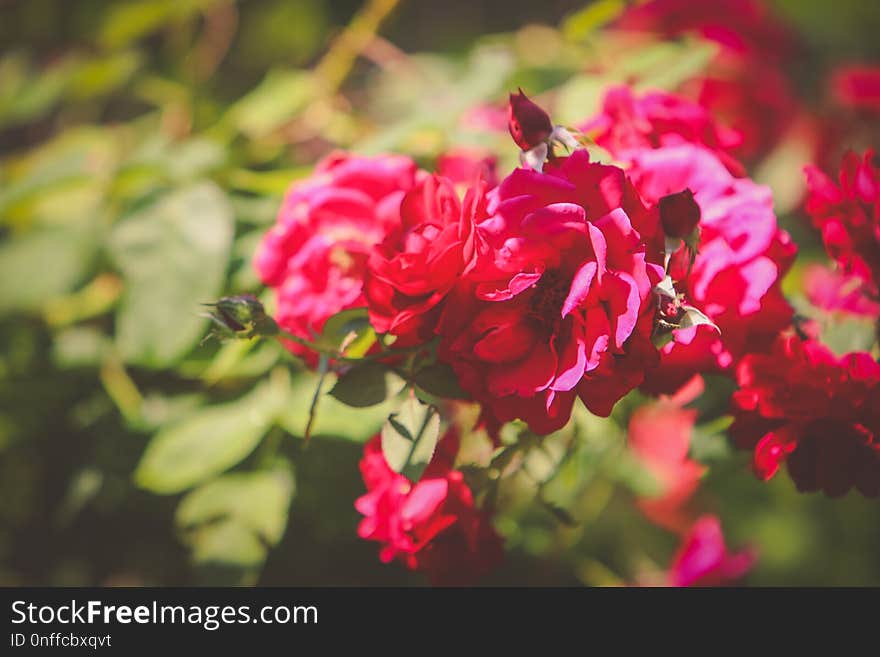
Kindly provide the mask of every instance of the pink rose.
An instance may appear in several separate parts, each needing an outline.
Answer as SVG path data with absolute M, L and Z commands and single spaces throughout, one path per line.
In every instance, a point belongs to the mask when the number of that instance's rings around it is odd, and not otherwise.
M 409 568 L 426 572 L 434 584 L 470 584 L 493 569 L 503 558 L 502 541 L 493 528 L 488 514 L 475 507 L 473 495 L 463 479 L 462 472 L 451 469 L 460 443 L 457 433 L 449 432 L 441 439 L 434 457 L 418 483 L 413 484 L 406 477 L 391 470 L 382 454 L 380 437 L 376 436 L 366 444 L 360 468 L 368 492 L 356 500 L 355 507 L 364 516 L 358 528 L 358 536 L 382 543 L 380 559 L 386 563 L 398 558 Z
M 266 233 L 254 259 L 254 265 L 262 281 L 276 290 L 277 308 L 275 318 L 281 327 L 295 335 L 308 339 L 321 330 L 326 319 L 344 309 L 365 305 L 362 290 L 368 255 L 373 247 L 400 225 L 400 204 L 404 194 L 412 188 L 421 175 L 413 161 L 406 157 L 392 156 L 367 157 L 337 152 L 324 159 L 308 179 L 294 183 L 286 196 L 275 225 Z M 288 349 L 313 361 L 315 356 L 298 344 L 288 343 Z
M 629 173 L 643 198 L 650 203 L 658 203 L 668 194 L 684 189 L 690 189 L 701 213 L 699 252 L 689 272 L 686 250 L 682 247 L 672 258 L 670 273 L 678 292 L 684 293 L 686 302 L 703 312 L 721 331 L 706 325 L 674 330 L 674 341 L 661 349 L 661 367 L 651 373 L 648 389 L 667 392 L 675 390 L 696 372 L 728 372 L 745 353 L 768 348 L 778 331 L 790 325 L 793 311 L 782 295 L 780 284 L 793 259 L 796 248 L 788 235 L 777 226 L 770 189 L 745 178 L 735 178 L 712 152 L 698 146 L 684 145 L 632 152 Z
M 660 91 L 649 92 L 637 97 L 628 86 L 617 86 L 609 89 L 605 94 L 599 114 L 579 126 L 580 130 L 592 138 L 603 148 L 619 156 L 631 150 L 689 143 L 700 144 L 713 151 L 735 175 L 743 175 L 743 166 L 733 158 L 732 153 L 741 143 L 742 139 L 739 133 L 718 123 L 704 107 L 681 96 Z

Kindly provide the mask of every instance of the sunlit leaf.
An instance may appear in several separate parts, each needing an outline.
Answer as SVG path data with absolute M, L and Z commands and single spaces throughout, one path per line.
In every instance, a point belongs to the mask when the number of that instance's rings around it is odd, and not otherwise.
M 261 384 L 251 393 L 235 401 L 206 407 L 157 433 L 148 445 L 134 474 L 136 484 L 157 493 L 168 494 L 179 492 L 221 473 L 238 463 L 254 450 L 283 409 L 287 396 L 287 388 L 272 380 Z
M 254 565 L 264 559 L 268 548 L 279 544 L 287 525 L 288 511 L 295 490 L 293 475 L 288 465 L 279 464 L 268 470 L 224 475 L 207 483 L 192 491 L 181 501 L 175 516 L 176 524 L 187 533 L 187 540 L 193 547 L 195 561 L 202 562 Z
M 115 228 L 110 241 L 110 251 L 126 282 L 126 289 L 117 317 L 117 341 L 121 354 L 127 361 L 150 367 L 164 367 L 172 364 L 187 352 L 203 334 L 207 320 L 199 315 L 200 305 L 220 296 L 232 241 L 233 219 L 231 205 L 215 184 L 205 182 L 182 188 L 125 220 Z
M 74 228 L 57 228 L 53 230 L 42 230 L 8 242 L 0 246 L 0 278 L 4 283 L 0 288 L 0 314 L 15 310 L 38 311 L 47 300 L 70 291 L 88 274 L 96 249 L 94 238 L 90 231 Z
M 395 408 L 396 400 L 391 398 L 380 404 L 364 408 L 354 408 L 339 401 L 326 393 L 320 399 L 317 415 L 312 431 L 313 440 L 320 438 L 335 438 L 357 442 L 364 442 L 379 432 L 388 415 Z M 304 373 L 294 380 L 289 400 L 280 419 L 281 426 L 292 435 L 302 437 L 308 420 L 308 411 L 318 378 L 312 373 Z
M 329 394 L 346 405 L 359 408 L 377 405 L 398 394 L 404 385 L 404 381 L 392 371 L 382 364 L 374 362 L 366 362 L 355 366 L 340 376 Z
M 382 451 L 391 469 L 402 474 L 412 481 L 417 482 L 431 460 L 439 438 L 440 426 L 440 418 L 435 409 L 418 401 L 415 397 L 410 397 L 402 405 L 398 411 L 390 415 L 382 429 L 381 435 Z
M 313 89 L 313 81 L 309 74 L 303 71 L 287 71 L 270 71 L 259 85 L 230 108 L 227 117 L 235 128 L 253 138 L 264 136 L 278 128 L 296 116 L 299 111 L 303 109 L 311 97 Z
M 414 383 L 428 393 L 437 397 L 449 399 L 467 399 L 468 395 L 461 388 L 454 370 L 446 363 L 435 363 L 419 370 L 414 377 Z
M 599 0 L 589 4 L 566 18 L 562 25 L 562 33 L 568 40 L 576 41 L 585 39 L 599 28 L 617 18 L 624 10 L 626 3 L 622 0 Z

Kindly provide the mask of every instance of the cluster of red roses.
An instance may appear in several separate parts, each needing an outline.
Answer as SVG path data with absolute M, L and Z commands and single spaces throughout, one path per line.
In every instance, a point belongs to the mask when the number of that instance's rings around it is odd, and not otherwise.
M 765 480 L 784 462 L 800 490 L 839 495 L 854 487 L 869 497 L 880 495 L 880 367 L 867 352 L 836 358 L 814 339 L 794 334 L 793 311 L 779 287 L 797 249 L 777 223 L 770 190 L 748 178 L 739 158 L 752 152 L 759 136 L 718 124 L 706 108 L 716 105 L 659 92 L 636 95 L 627 86 L 608 90 L 600 112 L 577 128 L 613 156 L 619 166 L 594 162 L 586 148 L 573 148 L 571 132 L 555 127 L 546 113 L 522 94 L 511 95 L 509 128 L 525 163 L 497 182 L 492 159 L 455 154 L 441 159 L 436 173 L 425 172 L 406 156 L 333 154 L 318 165 L 313 176 L 293 187 L 254 261 L 262 280 L 277 291 L 277 322 L 290 333 L 308 339 L 338 311 L 365 306 L 375 332 L 395 337 L 392 349 L 436 342 L 437 359 L 453 368 L 460 385 L 481 407 L 481 422 L 493 436 L 505 422 L 520 418 L 537 434 L 548 434 L 566 425 L 577 397 L 594 415 L 609 416 L 616 402 L 636 387 L 649 394 L 673 394 L 697 374 L 722 374 L 737 379 L 732 434 L 737 445 L 754 451 L 754 469 Z M 443 440 L 421 481 L 414 482 L 388 468 L 377 437 L 367 445 L 361 468 L 368 493 L 358 500 L 360 536 L 381 542 L 383 561 L 399 558 L 441 583 L 468 581 L 498 561 L 502 543 L 454 464 L 459 440 L 453 430 Z M 846 156 L 839 187 L 816 169 L 810 169 L 808 211 L 842 272 L 861 281 L 858 295 L 872 310 L 880 275 L 880 177 L 870 154 Z M 655 418 L 647 407 L 633 417 L 630 436 L 634 448 L 669 487 L 663 498 L 642 504 L 644 512 L 661 524 L 686 532 L 693 525 L 676 511 L 696 487 L 704 468 L 687 459 L 687 441 L 694 418 L 680 394 Z M 670 578 L 679 583 L 733 579 L 749 567 L 751 555 L 727 559 L 716 520 L 704 519 L 687 540 L 679 561 L 698 548 L 703 533 L 717 556 L 713 570 Z M 746 65 L 761 54 L 757 45 L 778 36 L 704 25 L 706 33 L 725 47 L 727 70 L 770 71 Z M 654 2 L 627 18 L 629 28 L 649 21 Z M 710 77 L 702 81 L 704 92 L 717 99 L 724 85 Z M 308 360 L 315 357 L 299 343 L 289 347 Z M 741 18 L 752 26 L 761 22 L 748 14 Z

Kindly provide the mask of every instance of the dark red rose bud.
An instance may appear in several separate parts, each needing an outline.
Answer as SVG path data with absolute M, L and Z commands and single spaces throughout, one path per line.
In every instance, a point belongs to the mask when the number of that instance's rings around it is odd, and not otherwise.
M 550 118 L 546 111 L 533 102 L 520 89 L 518 94 L 509 94 L 509 131 L 517 145 L 524 151 L 528 151 L 546 140 L 553 130 Z
M 696 202 L 690 188 L 682 191 L 662 197 L 659 201 L 659 214 L 666 235 L 670 237 L 684 238 L 692 234 L 699 222 L 701 215 L 700 207 Z

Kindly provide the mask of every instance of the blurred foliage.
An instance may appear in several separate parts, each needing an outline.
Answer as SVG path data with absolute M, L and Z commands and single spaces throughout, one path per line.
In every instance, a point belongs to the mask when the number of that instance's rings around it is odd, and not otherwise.
M 589 116 L 607 83 L 629 80 L 639 87 L 674 88 L 704 67 L 714 49 L 688 39 L 632 50 L 624 40 L 596 31 L 620 12 L 624 2 L 448 0 L 442 3 L 322 0 L 4 0 L 0 28 L 0 279 L 0 580 L 5 584 L 178 584 L 199 583 L 332 584 L 421 583 L 421 578 L 378 562 L 375 545 L 358 540 L 353 500 L 363 492 L 357 468 L 362 442 L 379 432 L 391 402 L 354 410 L 326 394 L 307 450 L 302 437 L 317 379 L 274 343 L 203 341 L 207 324 L 198 307 L 222 294 L 260 293 L 249 259 L 288 185 L 332 148 L 408 152 L 427 165 L 449 145 L 479 145 L 508 154 L 502 169 L 516 160 L 505 135 L 467 122 L 472 107 L 502 108 L 506 91 L 520 85 L 548 103 L 562 123 Z M 648 493 L 653 483 L 625 451 L 624 428 L 636 397 L 623 401 L 609 421 L 580 413 L 568 428 L 538 444 L 527 440 L 496 459 L 509 473 L 498 527 L 507 537 L 510 558 L 491 582 L 529 584 L 618 584 L 668 563 L 676 538 L 644 521 L 631 504 L 633 492 Z M 855 494 L 841 501 L 796 494 L 786 477 L 759 485 L 713 427 L 724 412 L 724 391 L 713 387 L 698 406 L 707 428 L 694 439 L 694 455 L 713 464 L 701 497 L 718 504 L 732 543 L 754 542 L 763 554 L 753 584 L 880 584 L 880 510 Z M 807 85 L 835 60 L 876 58 L 880 15 L 866 3 L 780 2 L 776 3 L 813 44 Z M 787 226 L 797 229 L 796 190 L 784 189 L 798 155 L 783 150 L 768 159 L 760 177 L 778 187 Z M 464 462 L 486 461 L 489 443 L 476 441 Z M 806 259 L 821 257 L 813 236 L 801 242 Z M 796 291 L 798 268 L 786 284 Z M 422 386 L 447 385 L 440 376 Z

